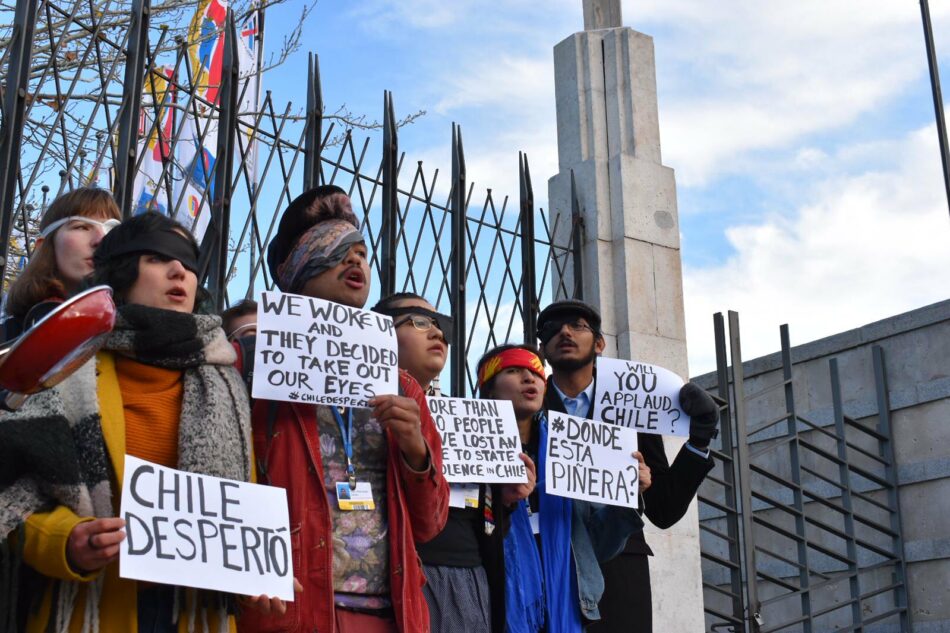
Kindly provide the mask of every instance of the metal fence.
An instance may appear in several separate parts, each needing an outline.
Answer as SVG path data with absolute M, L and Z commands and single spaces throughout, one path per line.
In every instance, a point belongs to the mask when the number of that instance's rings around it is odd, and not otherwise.
M 305 108 L 279 104 L 271 91 L 264 92 L 255 111 L 238 111 L 242 86 L 237 65 L 235 20 L 229 11 L 226 23 L 220 90 L 212 99 L 200 89 L 206 84 L 184 38 L 151 25 L 149 0 L 134 0 L 129 4 L 24 0 L 17 3 L 0 62 L 4 82 L 0 158 L 0 225 L 4 270 L 29 255 L 37 217 L 48 197 L 93 181 L 111 167 L 111 187 L 124 214 L 134 211 L 133 185 L 145 153 L 137 150 L 140 138 L 151 138 L 162 159 L 160 206 L 172 215 L 186 207 L 195 221 L 210 213 L 210 225 L 201 243 L 200 276 L 220 307 L 273 286 L 263 257 L 281 211 L 302 190 L 320 184 L 335 184 L 347 190 L 362 221 L 379 285 L 369 300 L 405 289 L 425 295 L 438 309 L 453 313 L 458 324 L 450 346 L 449 371 L 453 395 L 473 392 L 472 362 L 488 347 L 515 339 L 532 341 L 539 301 L 574 296 L 579 284 L 565 285 L 565 270 L 580 280 L 580 258 L 571 255 L 584 230 L 576 209 L 570 226 L 549 226 L 547 214 L 535 206 L 528 157 L 518 154 L 520 192 L 517 203 L 488 189 L 482 198 L 467 177 L 462 131 L 454 124 L 451 131 L 452 170 L 447 178 L 399 152 L 399 125 L 391 94 L 384 93 L 381 139 L 359 138 L 325 114 L 317 58 L 310 56 Z M 175 149 L 182 142 L 186 115 L 198 122 L 198 145 L 215 148 L 216 161 L 205 176 L 212 183 L 196 201 L 176 193 L 175 180 L 191 177 L 191 166 L 176 164 Z M 113 17 L 119 7 L 127 12 L 121 21 Z
M 828 364 L 828 380 L 834 419 L 830 427 L 805 418 L 797 406 L 788 326 L 781 327 L 781 376 L 751 393 L 747 387 L 742 362 L 738 313 L 728 313 L 728 340 L 723 315 L 714 315 L 717 360 L 716 389 L 724 408 L 720 443 L 714 449 L 717 464 L 700 491 L 700 523 L 706 621 L 708 630 L 744 632 L 910 630 L 905 583 L 905 568 L 884 356 L 879 345 L 872 349 L 878 409 L 876 419 L 857 421 L 844 414 L 838 363 L 833 357 Z
M 133 184 L 143 162 L 138 140 L 152 137 L 162 158 L 163 206 L 171 215 L 187 204 L 195 220 L 209 213 L 211 221 L 201 245 L 201 274 L 220 307 L 273 285 L 263 259 L 281 210 L 304 188 L 331 182 L 347 190 L 361 219 L 379 284 L 371 299 L 407 289 L 421 294 L 458 320 L 448 362 L 452 394 L 472 393 L 474 359 L 488 347 L 513 339 L 533 340 L 539 302 L 583 295 L 580 250 L 584 230 L 575 194 L 568 225 L 549 225 L 548 215 L 536 207 L 527 156 L 518 155 L 519 190 L 517 203 L 490 190 L 478 195 L 468 177 L 461 128 L 451 128 L 452 171 L 446 178 L 399 152 L 399 125 L 391 93 L 384 93 L 381 139 L 360 139 L 325 115 L 317 58 L 309 59 L 306 105 L 300 110 L 265 91 L 255 111 L 237 111 L 241 100 L 234 18 L 228 15 L 219 94 L 211 100 L 201 95 L 202 78 L 183 39 L 151 26 L 149 1 L 58 4 L 48 0 L 19 0 L 14 10 L 0 9 L 12 22 L 1 36 L 0 75 L 3 79 L 2 127 L 0 131 L 0 226 L 4 269 L 29 255 L 37 216 L 51 196 L 92 181 L 106 166 L 112 170 L 112 188 L 125 215 L 134 210 Z M 861 630 L 878 622 L 895 622 L 905 631 L 907 619 L 903 558 L 883 356 L 874 351 L 879 411 L 876 427 L 855 421 L 842 413 L 837 363 L 832 360 L 828 371 L 835 412 L 834 429 L 812 423 L 797 412 L 787 328 L 782 330 L 783 380 L 764 392 L 745 393 L 737 314 L 730 313 L 728 343 L 722 315 L 715 316 L 718 394 L 726 406 L 716 464 L 699 497 L 707 627 L 716 631 Z M 174 182 L 190 172 L 175 161 L 175 147 L 182 142 L 186 115 L 215 125 L 199 126 L 199 147 L 215 147 L 213 183 L 196 202 L 175 194 Z M 746 407 L 780 391 L 783 408 L 773 419 L 751 420 Z M 166 107 L 176 113 L 168 127 L 163 124 Z M 875 600 L 872 616 L 864 608 Z

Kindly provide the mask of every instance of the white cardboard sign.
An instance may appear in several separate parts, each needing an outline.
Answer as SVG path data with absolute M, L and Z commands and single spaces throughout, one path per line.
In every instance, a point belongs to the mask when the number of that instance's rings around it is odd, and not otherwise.
M 126 455 L 121 502 L 121 516 L 126 522 L 126 537 L 120 548 L 120 577 L 249 595 L 267 595 L 289 601 L 294 601 L 292 556 L 286 491 L 282 488 L 246 483 L 176 470 Z
M 258 307 L 258 321 L 252 393 L 254 398 L 329 405 L 334 406 L 368 408 L 367 400 L 377 395 L 398 393 L 398 348 L 391 317 L 319 299 L 286 293 L 264 291 L 261 295 Z
M 597 386 L 593 416 L 599 420 L 632 428 L 642 433 L 669 435 L 688 437 L 690 418 L 680 409 L 679 392 L 684 383 L 678 375 L 663 367 L 632 361 L 599 357 L 597 361 Z
M 436 397 L 429 397 L 426 401 L 442 440 L 443 474 L 450 483 L 524 483 L 528 481 L 526 468 L 519 456 L 522 451 L 518 428 L 511 401 Z
M 638 460 L 631 455 L 637 448 L 637 433 L 633 429 L 572 416 L 558 412 L 549 411 L 547 444 L 545 448 L 545 488 L 548 493 L 560 496 L 612 505 L 634 508 L 638 506 L 638 483 L 639 477 Z

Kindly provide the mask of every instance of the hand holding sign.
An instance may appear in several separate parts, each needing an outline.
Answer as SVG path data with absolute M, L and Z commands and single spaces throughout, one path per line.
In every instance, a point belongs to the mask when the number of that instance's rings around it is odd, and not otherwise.
M 269 596 L 263 595 L 242 598 L 244 603 L 265 615 L 284 615 L 287 610 L 286 602 L 278 598 Z M 297 578 L 293 578 L 293 588 L 295 593 L 303 593 L 303 587 L 300 583 Z
M 690 444 L 699 449 L 707 449 L 710 440 L 718 436 L 719 408 L 711 396 L 701 388 L 693 383 L 689 382 L 682 387 L 679 395 L 682 408 L 690 416 L 689 439 Z
M 638 462 L 638 472 L 639 476 L 638 487 L 638 492 L 641 494 L 650 488 L 652 481 L 652 472 L 650 468 L 646 463 L 641 452 L 639 451 L 635 451 L 632 455 Z
M 527 483 L 513 484 L 506 484 L 502 486 L 502 501 L 505 506 L 512 506 L 519 501 L 529 497 L 536 487 L 537 475 L 535 462 L 527 455 L 522 452 L 519 456 L 524 463 L 527 471 L 528 480 Z
M 67 539 L 66 551 L 67 561 L 72 569 L 83 574 L 87 574 L 100 570 L 118 557 L 121 543 L 126 534 L 121 529 L 125 527 L 125 521 L 120 518 L 114 517 L 80 522 L 72 529 Z
M 680 407 L 679 394 L 684 381 L 673 372 L 658 366 L 617 359 L 598 357 L 597 362 L 597 392 L 593 416 L 602 421 L 631 428 L 643 433 L 685 436 L 689 435 L 690 419 Z
M 426 444 L 421 432 L 420 410 L 416 401 L 411 398 L 392 395 L 382 395 L 373 398 L 367 402 L 373 409 L 373 416 L 384 430 L 388 428 L 393 435 L 403 454 L 406 461 L 413 470 L 420 471 L 427 469 L 428 452 Z

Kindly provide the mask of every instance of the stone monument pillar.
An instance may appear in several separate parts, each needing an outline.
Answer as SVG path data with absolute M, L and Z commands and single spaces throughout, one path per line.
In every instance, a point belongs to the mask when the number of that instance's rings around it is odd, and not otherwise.
M 607 355 L 658 364 L 688 378 L 679 233 L 674 171 L 661 163 L 653 38 L 622 26 L 620 0 L 583 0 L 585 30 L 562 41 L 554 48 L 558 134 L 559 173 L 549 180 L 549 208 L 558 243 L 568 243 L 572 222 L 572 208 L 578 208 L 583 224 L 581 284 L 583 299 L 599 307 L 602 313 Z M 700 564 L 698 519 L 695 501 L 686 516 L 670 530 L 659 530 L 648 524 L 646 538 L 656 555 L 651 562 L 655 631 L 659 633 L 693 633 L 704 630 L 703 601 Z M 671 462 L 684 441 L 665 437 L 666 451 Z M 566 261 L 566 288 L 575 288 L 572 261 Z

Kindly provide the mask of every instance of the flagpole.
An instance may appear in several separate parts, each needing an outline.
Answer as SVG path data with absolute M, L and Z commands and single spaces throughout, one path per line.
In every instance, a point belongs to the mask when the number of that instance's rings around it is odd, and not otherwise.
M 950 151 L 948 147 L 946 122 L 944 114 L 942 95 L 939 78 L 938 65 L 935 49 L 928 0 L 920 0 L 920 3 L 927 56 L 933 96 L 938 135 L 948 207 L 950 210 Z
M 264 12 L 259 3 L 255 0 L 257 15 L 256 67 L 257 78 L 255 85 L 255 106 L 260 109 L 260 101 L 262 77 L 263 40 L 264 26 Z M 255 147 L 254 172 L 252 178 L 252 197 L 257 196 L 259 185 L 259 157 L 257 151 L 257 142 L 255 129 Z M 253 229 L 254 222 L 252 222 L 251 249 L 249 264 L 249 291 L 254 288 L 254 247 L 256 242 Z M 256 204 L 250 211 L 256 213 Z M 259 119 L 256 115 L 255 121 Z

